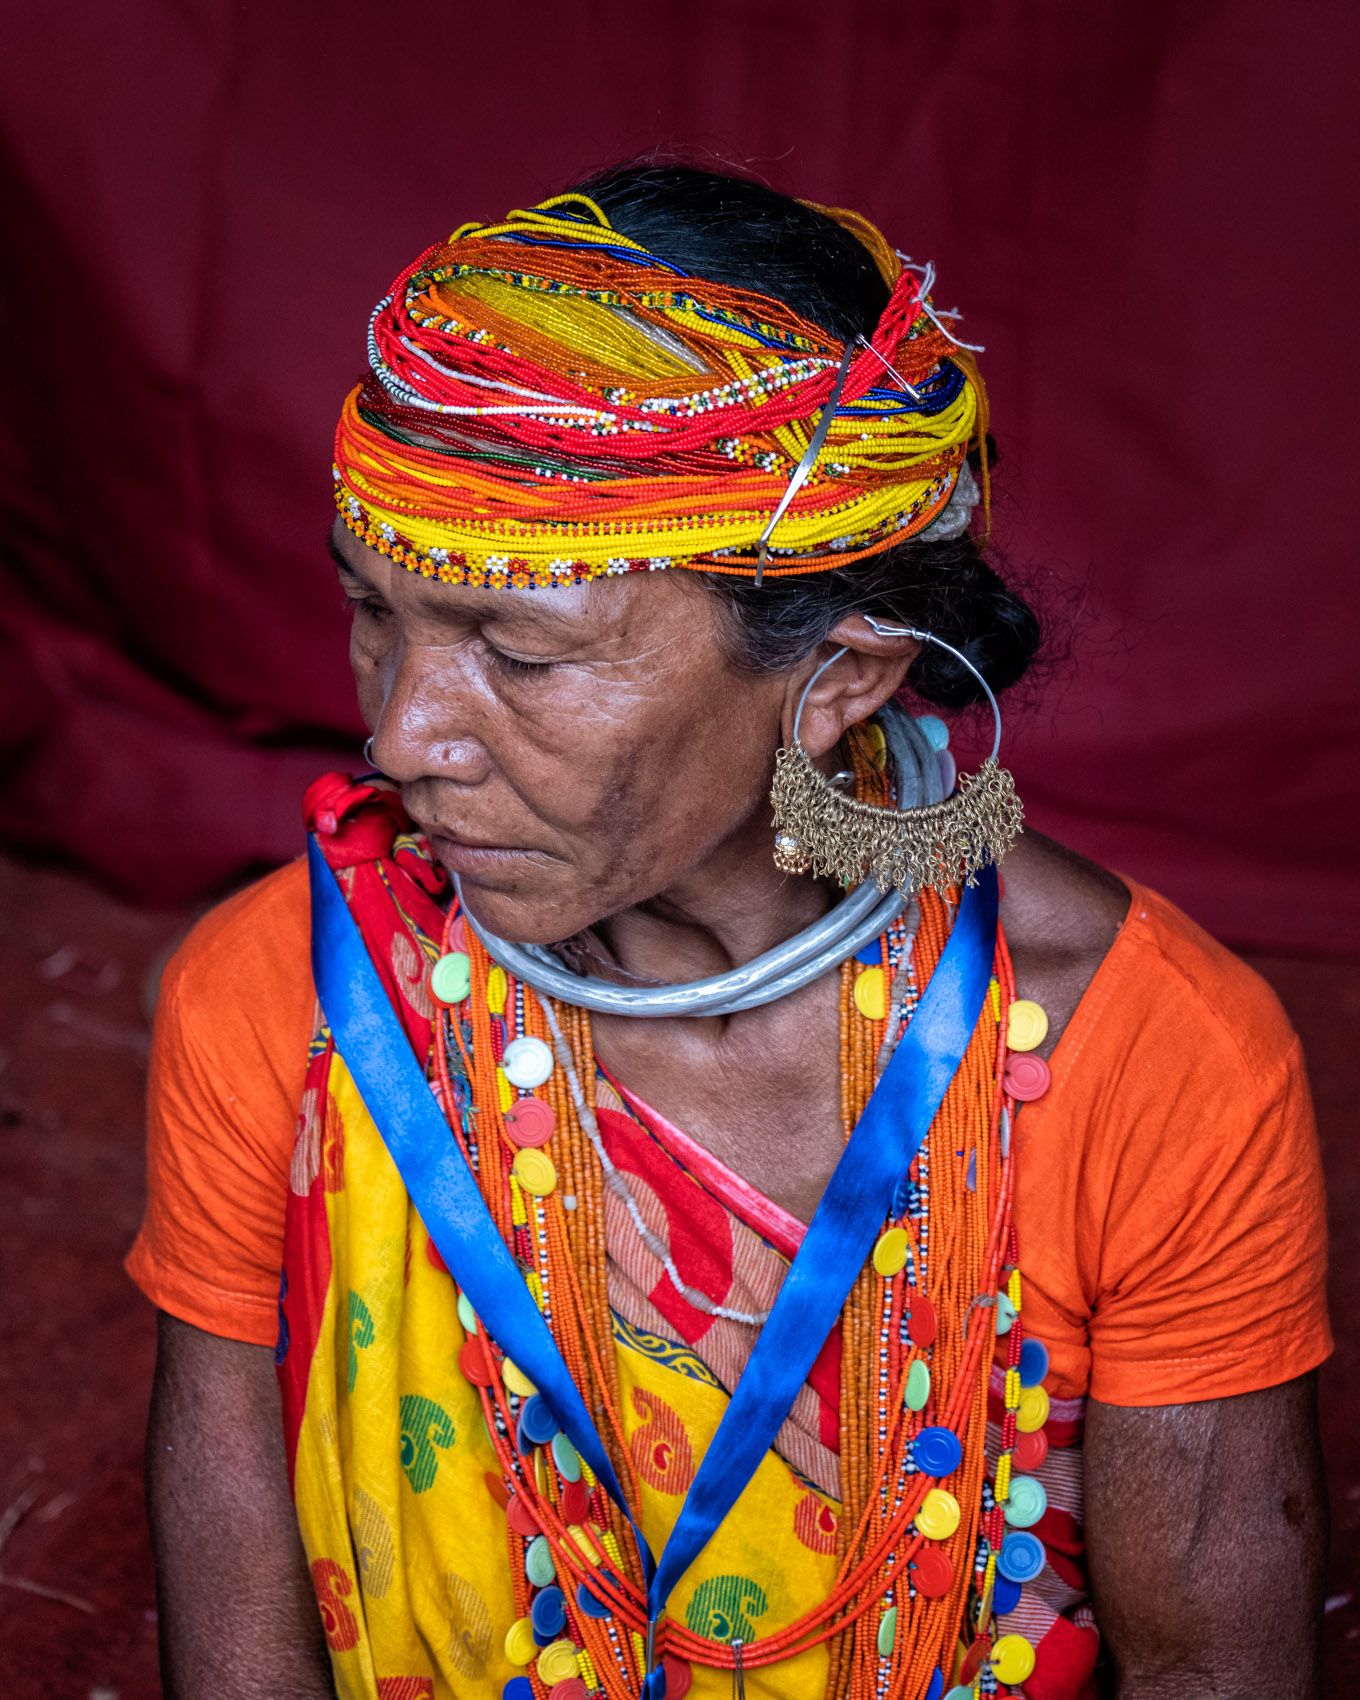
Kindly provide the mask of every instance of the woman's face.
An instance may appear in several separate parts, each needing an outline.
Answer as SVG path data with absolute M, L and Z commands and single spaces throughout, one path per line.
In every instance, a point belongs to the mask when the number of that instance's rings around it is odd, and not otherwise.
M 480 590 L 425 580 L 395 565 L 337 524 L 332 539 L 346 596 L 354 603 L 351 654 L 363 716 L 375 733 L 375 762 L 400 786 L 404 804 L 447 868 L 459 876 L 470 909 L 492 932 L 523 942 L 552 943 L 701 874 L 713 858 L 770 848 L 769 784 L 788 694 L 788 675 L 752 676 L 733 667 L 722 642 L 721 612 L 702 586 L 682 573 L 635 574 L 552 590 Z

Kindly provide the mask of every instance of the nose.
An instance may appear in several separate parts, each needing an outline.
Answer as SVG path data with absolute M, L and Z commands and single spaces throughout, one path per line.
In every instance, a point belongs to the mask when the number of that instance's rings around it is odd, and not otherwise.
M 395 782 L 406 785 L 433 778 L 471 786 L 481 783 L 490 773 L 490 760 L 480 735 L 477 693 L 456 656 L 445 647 L 435 651 L 423 646 L 403 642 L 384 671 L 380 710 L 370 744 L 374 765 Z

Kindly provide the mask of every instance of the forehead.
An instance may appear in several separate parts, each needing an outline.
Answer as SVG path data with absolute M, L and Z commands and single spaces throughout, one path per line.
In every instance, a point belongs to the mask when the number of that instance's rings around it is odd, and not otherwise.
M 638 574 L 542 589 L 489 589 L 438 582 L 407 571 L 355 537 L 339 519 L 332 526 L 328 546 L 338 565 L 371 586 L 380 587 L 391 602 L 428 620 L 462 623 L 496 623 L 605 634 L 647 620 L 666 619 L 683 588 L 659 582 L 670 575 Z

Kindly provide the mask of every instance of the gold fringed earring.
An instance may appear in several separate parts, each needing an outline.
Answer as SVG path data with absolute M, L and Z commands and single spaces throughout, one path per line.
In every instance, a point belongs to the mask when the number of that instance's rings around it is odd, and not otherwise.
M 872 877 L 883 891 L 894 885 L 906 896 L 930 886 L 938 891 L 973 882 L 984 865 L 1000 863 L 1022 828 L 1023 812 L 1011 773 L 997 764 L 1001 733 L 999 705 L 985 678 L 960 651 L 928 631 L 886 625 L 866 615 L 867 622 L 881 636 L 909 636 L 951 652 L 979 681 L 995 717 L 993 750 L 974 775 L 959 775 L 957 791 L 946 800 L 903 810 L 868 805 L 837 789 L 816 767 L 797 737 L 803 706 L 814 683 L 846 650 L 840 649 L 814 672 L 799 701 L 791 747 L 778 751 L 771 797 L 774 813 L 774 862 L 782 871 L 831 878 L 848 887 Z

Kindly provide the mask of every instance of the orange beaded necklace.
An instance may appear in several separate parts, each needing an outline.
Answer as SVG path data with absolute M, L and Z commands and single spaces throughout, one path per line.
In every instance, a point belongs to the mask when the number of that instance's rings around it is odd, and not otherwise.
M 955 1644 L 969 1614 L 987 1636 L 996 1560 L 984 1541 L 984 1441 L 998 1290 L 1018 1293 L 1010 1226 L 1013 1180 L 1002 1078 L 1005 1024 L 1015 990 L 1004 940 L 999 933 L 990 999 L 888 1225 L 844 1307 L 841 1383 L 841 1496 L 835 1580 L 827 1596 L 781 1630 L 749 1643 L 718 1643 L 669 1618 L 659 1628 L 672 1700 L 684 1691 L 690 1664 L 737 1671 L 773 1664 L 826 1641 L 829 1696 L 922 1695 L 935 1672 L 953 1669 Z M 445 1007 L 434 1059 L 443 1103 L 494 1220 L 514 1255 L 601 1433 L 631 1506 L 640 1504 L 635 1468 L 623 1432 L 607 1278 L 602 1169 L 581 1112 L 593 1116 L 596 1067 L 587 1012 L 554 1004 L 555 1023 L 570 1052 L 577 1088 L 560 1062 L 535 1091 L 554 1118 L 546 1147 L 516 1137 L 516 1092 L 500 1065 L 508 1034 L 552 1044 L 552 1024 L 533 992 L 508 980 L 469 927 L 470 991 L 456 1008 Z M 487 1485 L 506 1508 L 517 1614 L 506 1649 L 522 1665 L 534 1660 L 544 1683 L 560 1669 L 564 1700 L 579 1700 L 568 1681 L 619 1700 L 640 1693 L 645 1669 L 646 1596 L 631 1530 L 560 1433 L 545 1447 L 521 1426 L 534 1388 L 488 1340 L 475 1333 L 463 1348 L 463 1372 L 478 1388 L 502 1474 Z M 848 1139 L 916 997 L 941 956 L 951 925 L 951 904 L 929 890 L 918 899 L 914 937 L 884 935 L 881 969 L 842 966 L 840 994 L 841 1117 Z M 568 1606 L 559 1639 L 541 1646 L 525 1544 L 543 1539 Z M 944 1489 L 916 1461 L 914 1442 L 926 1426 L 956 1435 L 962 1457 Z M 882 797 L 887 789 L 868 738 L 851 742 L 858 792 Z M 467 1133 L 454 1107 L 471 1095 Z

